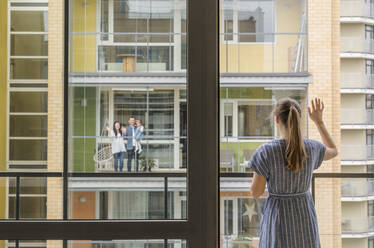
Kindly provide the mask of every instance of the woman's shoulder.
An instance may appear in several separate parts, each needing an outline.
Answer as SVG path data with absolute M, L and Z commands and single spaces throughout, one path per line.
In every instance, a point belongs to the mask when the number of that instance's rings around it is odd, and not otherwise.
M 267 151 L 274 148 L 275 147 L 281 146 L 283 145 L 285 141 L 281 139 L 276 139 L 269 141 L 262 144 L 257 148 L 257 151 Z
M 304 138 L 304 142 L 305 144 L 309 144 L 313 146 L 319 146 L 323 145 L 320 141 L 312 139 Z

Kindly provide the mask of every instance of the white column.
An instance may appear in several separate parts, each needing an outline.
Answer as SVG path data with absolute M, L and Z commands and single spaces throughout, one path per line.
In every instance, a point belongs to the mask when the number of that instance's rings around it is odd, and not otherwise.
M 179 89 L 175 89 L 174 92 L 174 169 L 179 169 L 180 165 L 180 138 L 179 140 L 180 132 L 180 96 Z

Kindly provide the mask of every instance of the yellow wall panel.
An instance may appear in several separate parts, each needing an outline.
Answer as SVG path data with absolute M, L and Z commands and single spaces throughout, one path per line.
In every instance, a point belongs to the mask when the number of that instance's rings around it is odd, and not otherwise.
M 7 141 L 6 137 L 7 123 L 7 57 L 7 29 L 8 5 L 8 1 L 2 0 L 0 3 L 0 171 L 4 171 L 6 168 L 6 147 Z M 4 219 L 6 216 L 6 180 L 0 180 L 0 219 Z M 0 241 L 0 247 L 4 247 L 5 245 L 4 241 Z
M 92 72 L 96 71 L 96 34 L 72 34 L 72 43 L 71 45 L 73 53 L 72 52 L 73 59 L 72 64 L 74 72 Z M 75 0 L 73 6 L 73 20 L 71 20 L 73 23 L 73 32 L 81 33 L 82 32 L 96 32 L 96 0 Z

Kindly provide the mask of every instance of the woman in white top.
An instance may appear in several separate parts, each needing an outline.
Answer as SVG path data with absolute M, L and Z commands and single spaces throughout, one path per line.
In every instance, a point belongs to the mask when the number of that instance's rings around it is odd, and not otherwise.
M 107 128 L 109 137 L 113 137 L 112 144 L 112 152 L 114 159 L 114 168 L 115 172 L 118 172 L 118 161 L 119 163 L 119 171 L 122 172 L 124 164 L 124 157 L 126 149 L 124 145 L 124 141 L 122 132 L 121 128 L 121 124 L 117 121 L 115 121 L 113 125 L 113 130 L 111 130 L 108 126 Z

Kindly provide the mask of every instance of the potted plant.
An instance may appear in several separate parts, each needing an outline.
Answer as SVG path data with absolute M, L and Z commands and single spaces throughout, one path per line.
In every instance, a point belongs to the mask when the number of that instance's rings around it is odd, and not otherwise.
M 141 156 L 139 159 L 140 165 L 140 169 L 143 169 L 141 170 L 146 171 L 148 166 L 148 171 L 152 171 L 150 170 L 156 166 L 156 161 L 154 159 L 150 158 L 146 158 L 145 156 Z

